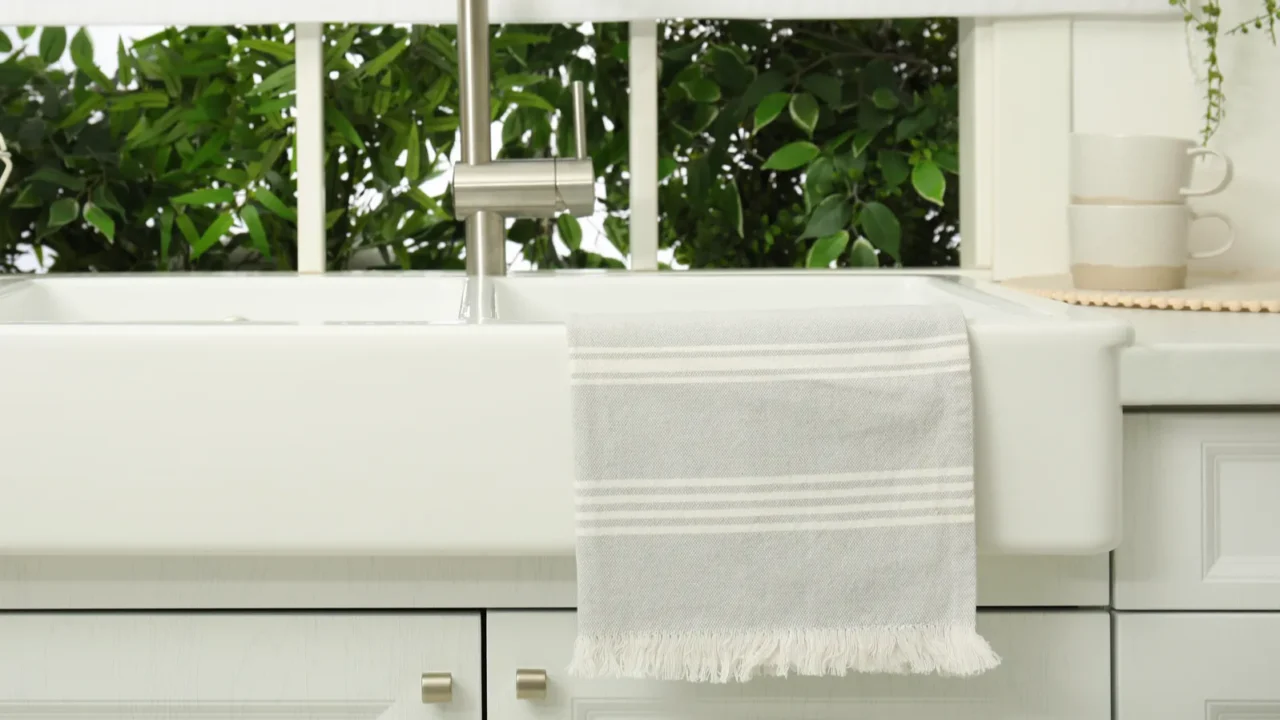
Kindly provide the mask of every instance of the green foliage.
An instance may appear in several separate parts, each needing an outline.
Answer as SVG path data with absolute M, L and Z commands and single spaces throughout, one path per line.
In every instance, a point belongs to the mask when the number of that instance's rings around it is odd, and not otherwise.
M 0 63 L 0 131 L 9 141 L 16 166 L 10 186 L 0 198 L 0 271 L 12 271 L 22 247 L 32 247 L 39 257 L 52 248 L 53 271 L 207 270 L 292 267 L 294 231 L 290 219 L 268 211 L 259 214 L 253 196 L 266 193 L 294 201 L 289 156 L 293 79 L 280 76 L 293 60 L 288 30 L 270 27 L 169 29 L 119 49 L 120 68 L 112 79 L 94 64 L 92 40 L 82 29 L 68 42 L 66 30 L 52 27 L 18 33 L 17 41 L 0 31 L 0 47 L 11 51 Z
M 819 22 L 672 21 L 664 29 L 659 122 L 661 241 L 682 265 L 696 267 L 942 265 L 955 264 L 957 142 L 954 20 Z M 294 265 L 297 215 L 291 154 L 295 72 L 290 28 L 256 27 L 172 28 L 116 50 L 121 66 L 112 78 L 94 65 L 90 36 L 47 27 L 0 35 L 0 126 L 15 153 L 15 175 L 0 199 L 0 270 L 10 270 L 23 248 L 54 249 L 53 271 L 283 269 Z M 452 27 L 338 25 L 327 28 L 325 43 L 325 181 L 329 267 L 461 268 L 465 232 L 452 213 L 452 194 L 424 192 L 448 175 L 458 128 L 456 38 Z M 571 81 L 588 83 L 588 146 L 603 187 L 598 206 L 608 212 L 602 231 L 619 255 L 628 253 L 628 50 L 625 24 L 507 25 L 493 31 L 493 118 L 502 124 L 499 159 L 572 154 L 572 133 L 554 130 L 571 116 Z M 538 267 L 616 267 L 621 263 L 584 249 L 581 228 L 569 218 L 515 221 L 508 233 L 523 258 Z
M 806 267 L 888 265 L 924 266 L 956 264 L 958 139 L 956 55 L 957 27 L 953 20 L 923 20 L 807 22 L 677 21 L 668 23 L 662 48 L 660 140 L 664 168 L 672 168 L 660 190 L 662 246 L 674 248 L 677 263 L 693 267 Z M 721 89 L 715 102 L 680 89 L 709 83 Z M 741 233 L 726 230 L 741 222 Z
M 1198 33 L 1205 48 L 1205 110 L 1201 132 L 1202 139 L 1206 144 L 1214 136 L 1225 116 L 1225 95 L 1223 89 L 1225 79 L 1219 61 L 1219 39 L 1222 34 L 1221 17 L 1222 13 L 1221 0 L 1169 0 L 1170 5 L 1182 10 L 1188 31 Z M 1251 31 L 1264 31 L 1273 45 L 1277 45 L 1276 23 L 1280 18 L 1280 0 L 1252 0 L 1261 4 L 1259 13 L 1231 26 L 1225 31 L 1225 35 L 1246 35 Z
M 332 100 L 327 115 L 326 170 L 327 200 L 333 222 L 329 234 L 329 265 L 346 268 L 357 254 L 376 250 L 386 267 L 462 269 L 465 228 L 453 218 L 451 193 L 433 197 L 422 190 L 423 183 L 448 173 L 457 133 L 458 82 L 455 29 L 451 27 L 419 26 L 410 27 L 331 26 L 326 33 L 326 96 Z M 609 191 L 603 199 L 605 207 L 620 217 L 627 206 L 627 184 L 623 174 L 628 147 L 625 24 L 597 24 L 589 35 L 578 27 L 509 25 L 496 29 L 492 42 L 493 114 L 503 124 L 498 158 L 529 158 L 572 155 L 571 132 L 553 133 L 553 121 L 571 122 L 571 81 L 589 82 L 588 141 L 597 172 L 605 178 Z M 520 255 L 540 267 L 619 267 L 621 263 L 581 250 L 581 228 L 567 217 L 563 221 L 520 219 L 509 230 L 509 239 L 521 245 Z M 625 254 L 625 222 L 606 223 L 610 240 Z M 710 88 L 695 86 L 694 91 L 710 99 Z M 606 130 L 605 117 L 613 118 L 617 128 Z M 580 57 L 594 53 L 595 66 Z

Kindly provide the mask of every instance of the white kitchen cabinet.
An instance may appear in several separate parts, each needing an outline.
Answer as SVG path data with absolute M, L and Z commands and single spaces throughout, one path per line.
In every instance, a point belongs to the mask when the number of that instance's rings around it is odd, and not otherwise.
M 1117 720 L 1274 720 L 1280 717 L 1280 614 L 1187 613 L 1183 614 L 1120 613 L 1116 620 Z
M 1132 414 L 1125 416 L 1124 540 L 1115 553 L 1115 606 L 1120 609 L 1244 609 L 1275 610 L 1280 608 L 1280 413 L 1175 413 L 1171 414 Z
M 132 720 L 136 718 L 275 720 L 481 720 L 481 628 L 478 614 L 109 614 L 21 613 L 0 615 L 0 717 L 75 720 Z M 447 702 L 423 703 L 423 673 L 450 673 L 453 697 Z
M 494 720 L 595 720 L 607 716 L 644 720 L 850 720 L 1111 720 L 1110 632 L 1106 612 L 1064 612 L 980 612 L 979 629 L 1003 658 L 1002 666 L 976 679 L 895 676 L 852 676 L 844 678 L 762 679 L 743 684 L 715 685 L 650 681 L 583 681 L 568 677 L 564 670 L 570 660 L 576 620 L 572 612 L 491 612 L 487 619 L 488 716 Z M 516 670 L 541 670 L 547 672 L 547 694 L 543 700 L 517 699 Z

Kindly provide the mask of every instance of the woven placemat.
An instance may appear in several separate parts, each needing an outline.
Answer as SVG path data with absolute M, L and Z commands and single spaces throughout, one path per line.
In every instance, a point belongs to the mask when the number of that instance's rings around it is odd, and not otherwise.
M 1228 274 L 1192 272 L 1188 277 L 1187 288 L 1180 290 L 1151 292 L 1145 291 L 1103 291 L 1075 289 L 1069 275 L 1035 276 L 1005 280 L 1001 284 L 1011 288 L 1059 301 L 1077 305 L 1186 311 L 1253 312 L 1280 313 L 1280 271 Z

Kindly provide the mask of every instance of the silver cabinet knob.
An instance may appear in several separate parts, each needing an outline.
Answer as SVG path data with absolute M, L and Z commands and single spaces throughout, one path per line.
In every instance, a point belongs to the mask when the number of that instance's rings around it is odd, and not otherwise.
M 453 685 L 451 673 L 445 672 L 438 673 L 423 673 L 421 681 L 421 696 L 423 704 L 438 704 L 451 702 Z
M 542 669 L 517 669 L 516 674 L 516 698 L 522 700 L 542 700 L 546 698 L 548 685 L 548 676 L 546 671 Z

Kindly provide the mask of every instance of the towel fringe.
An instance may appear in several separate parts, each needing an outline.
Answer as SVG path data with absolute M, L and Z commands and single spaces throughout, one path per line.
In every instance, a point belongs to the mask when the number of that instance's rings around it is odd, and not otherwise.
M 1000 659 L 973 625 L 955 624 L 835 629 L 787 629 L 741 632 L 632 633 L 577 636 L 569 674 L 582 678 L 621 678 L 678 680 L 701 682 L 744 682 L 756 676 L 844 676 L 849 673 L 935 674 L 945 676 L 973 676 L 999 666 Z

